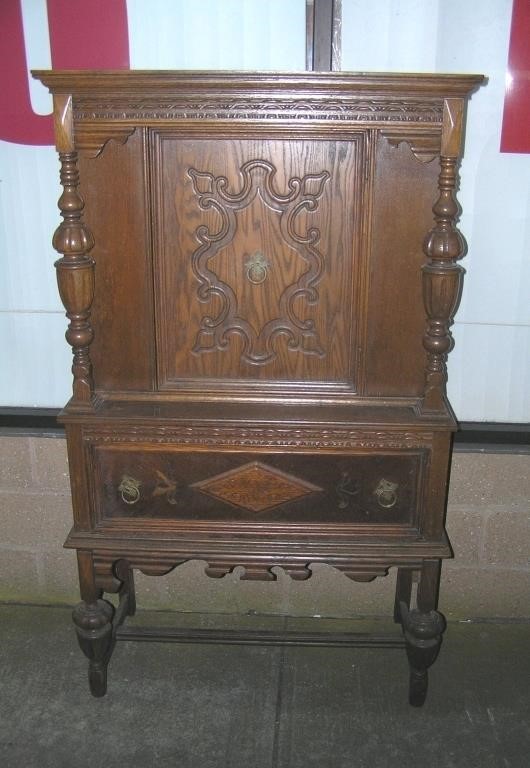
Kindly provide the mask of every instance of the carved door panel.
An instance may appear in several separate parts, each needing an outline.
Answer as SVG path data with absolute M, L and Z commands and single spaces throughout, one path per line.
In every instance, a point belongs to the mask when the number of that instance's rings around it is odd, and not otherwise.
M 331 390 L 355 392 L 359 365 L 359 310 L 363 268 L 361 211 L 363 155 L 362 133 L 337 141 L 257 139 L 208 139 L 184 138 L 168 132 L 155 132 L 152 137 L 153 174 L 156 194 L 154 252 L 159 388 L 173 390 L 196 386 L 208 378 L 213 389 L 258 388 L 263 392 L 289 383 L 298 391 L 326 387 Z

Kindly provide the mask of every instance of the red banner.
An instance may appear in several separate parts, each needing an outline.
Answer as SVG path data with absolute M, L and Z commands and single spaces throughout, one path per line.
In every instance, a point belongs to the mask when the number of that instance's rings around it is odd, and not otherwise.
M 513 5 L 504 108 L 501 141 L 501 152 L 530 153 L 530 0 L 513 0 Z
M 52 67 L 56 69 L 121 69 L 129 67 L 129 49 L 126 0 L 47 0 L 48 20 Z M 0 139 L 21 144 L 45 145 L 54 143 L 52 117 L 34 114 L 30 99 L 22 14 L 19 0 L 0 0 Z

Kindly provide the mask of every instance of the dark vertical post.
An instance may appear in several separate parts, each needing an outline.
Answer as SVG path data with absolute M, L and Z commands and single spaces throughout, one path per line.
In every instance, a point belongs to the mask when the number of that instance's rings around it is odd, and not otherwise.
M 340 69 L 341 0 L 306 0 L 306 69 L 310 71 L 330 71 Z
M 428 683 L 428 669 L 435 661 L 439 651 L 445 626 L 445 619 L 436 609 L 437 605 L 441 560 L 425 560 L 423 564 L 420 573 L 417 596 L 417 607 L 410 611 L 405 602 L 401 602 L 401 617 L 410 669 L 409 690 L 409 701 L 412 706 L 422 706 L 426 698 Z

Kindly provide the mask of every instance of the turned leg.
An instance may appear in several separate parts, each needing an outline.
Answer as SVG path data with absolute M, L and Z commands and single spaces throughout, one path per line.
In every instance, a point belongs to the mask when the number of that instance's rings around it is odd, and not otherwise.
M 105 695 L 107 687 L 107 667 L 114 645 L 112 621 L 114 610 L 111 604 L 101 599 L 101 590 L 96 588 L 95 581 L 92 552 L 78 551 L 78 562 L 80 581 L 80 588 L 82 600 L 73 611 L 73 619 L 80 648 L 89 660 L 89 668 L 88 672 L 90 689 L 93 696 L 100 697 Z
M 425 702 L 428 685 L 428 669 L 435 661 L 439 651 L 445 626 L 445 621 L 442 615 L 436 610 L 440 572 L 440 560 L 424 562 L 420 575 L 417 597 L 417 607 L 410 611 L 405 602 L 401 603 L 402 624 L 406 642 L 406 648 L 410 669 L 409 703 L 413 706 L 422 706 Z
M 404 603 L 409 609 L 410 605 L 412 586 L 412 570 L 403 568 L 398 568 L 397 577 L 395 598 L 394 611 L 394 621 L 397 623 L 401 623 L 402 619 L 401 610 L 401 604 Z

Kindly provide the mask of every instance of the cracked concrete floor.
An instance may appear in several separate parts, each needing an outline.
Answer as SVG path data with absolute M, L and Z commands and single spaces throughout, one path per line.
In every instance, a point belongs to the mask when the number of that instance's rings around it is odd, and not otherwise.
M 524 768 L 530 767 L 530 623 L 449 623 L 439 659 L 431 672 L 429 696 L 423 710 L 407 706 L 407 664 L 403 650 L 382 650 L 220 646 L 122 642 L 117 646 L 109 668 L 109 690 L 105 699 L 93 699 L 87 691 L 85 659 L 78 649 L 67 608 L 0 605 L 0 767 L 5 768 L 161 767 L 200 768 L 379 768 L 411 766 L 434 768 Z M 204 626 L 280 628 L 287 622 L 282 618 L 144 613 L 134 623 Z M 377 624 L 377 631 L 394 628 L 385 620 L 356 621 L 288 619 L 288 628 L 327 630 L 356 631 Z

